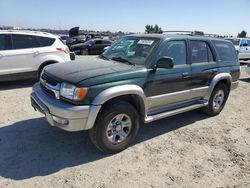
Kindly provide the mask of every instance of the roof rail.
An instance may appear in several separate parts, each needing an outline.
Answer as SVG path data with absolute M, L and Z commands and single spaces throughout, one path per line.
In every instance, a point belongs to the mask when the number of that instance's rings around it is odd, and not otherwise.
M 19 30 L 12 29 L 10 30 L 0 30 L 0 31 L 9 32 L 18 32 L 22 33 L 20 32 L 31 33 L 40 34 L 49 35 L 53 35 L 51 33 L 40 31 L 26 30 L 21 30 L 17 29 Z
M 184 31 L 178 30 L 175 30 L 171 31 L 163 31 L 163 34 L 174 33 L 176 33 L 178 35 L 193 35 L 191 36 L 196 35 L 204 35 L 204 32 L 200 31 Z

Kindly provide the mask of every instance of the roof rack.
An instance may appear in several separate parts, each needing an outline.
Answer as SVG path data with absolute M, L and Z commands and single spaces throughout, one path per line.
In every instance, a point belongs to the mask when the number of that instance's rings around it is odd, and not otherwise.
M 205 33 L 202 31 L 163 31 L 163 34 L 174 33 L 178 35 L 186 35 L 197 36 L 201 36 L 215 38 L 220 38 L 220 35 L 216 34 L 213 34 Z
M 201 36 L 205 35 L 204 32 L 200 31 L 183 31 L 179 30 L 181 31 L 177 30 L 172 30 L 174 31 L 163 31 L 163 34 L 174 33 L 176 33 L 178 35 L 193 35 L 191 36 L 196 35 L 203 35 Z

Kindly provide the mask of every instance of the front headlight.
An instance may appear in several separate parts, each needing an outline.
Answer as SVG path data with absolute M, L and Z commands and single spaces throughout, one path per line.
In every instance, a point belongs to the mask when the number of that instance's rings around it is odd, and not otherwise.
M 74 100 L 79 101 L 84 99 L 87 93 L 87 88 L 79 88 L 71 84 L 66 83 L 62 83 L 61 86 L 60 90 L 60 94 L 61 96 L 71 100 Z

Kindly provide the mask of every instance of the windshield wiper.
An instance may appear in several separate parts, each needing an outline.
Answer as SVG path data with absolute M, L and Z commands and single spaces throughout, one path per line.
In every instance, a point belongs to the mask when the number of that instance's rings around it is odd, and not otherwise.
M 114 57 L 110 59 L 113 59 L 111 60 L 117 61 L 123 63 L 124 63 L 135 66 L 135 64 L 121 57 Z
M 99 58 L 106 60 L 111 60 L 108 58 L 102 54 L 101 55 L 100 53 Z

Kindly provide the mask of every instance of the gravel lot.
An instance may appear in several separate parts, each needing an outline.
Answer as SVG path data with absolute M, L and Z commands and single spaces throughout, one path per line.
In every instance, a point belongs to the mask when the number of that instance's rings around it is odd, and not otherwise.
M 119 154 L 113 155 L 103 154 L 96 150 L 89 140 L 86 132 L 69 133 L 50 126 L 39 113 L 34 111 L 30 104 L 29 94 L 34 81 L 30 81 L 10 83 L 0 83 L 0 187 L 109 187 L 166 187 L 170 186 L 179 187 L 250 187 L 250 83 L 250 79 L 243 70 L 239 88 L 231 93 L 225 108 L 219 116 L 209 117 L 197 110 L 161 120 L 147 125 L 142 125 L 138 136 L 134 145 Z

